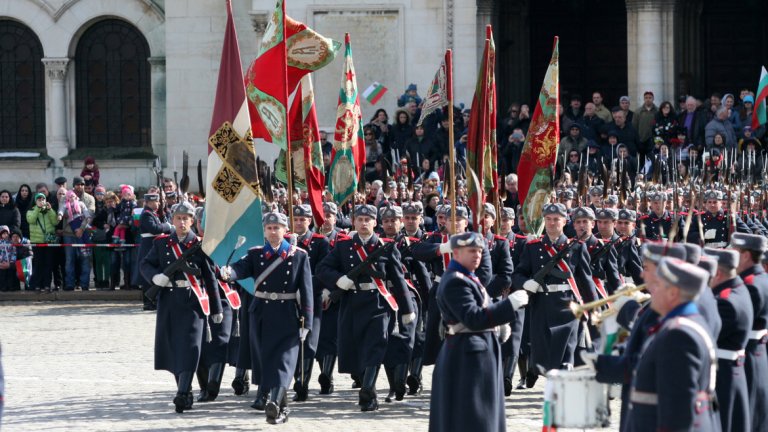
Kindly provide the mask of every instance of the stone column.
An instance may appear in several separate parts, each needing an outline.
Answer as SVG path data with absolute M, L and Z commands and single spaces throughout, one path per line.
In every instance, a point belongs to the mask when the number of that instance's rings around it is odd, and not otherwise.
M 67 103 L 65 93 L 65 80 L 69 58 L 45 58 L 41 60 L 43 61 L 48 81 L 46 88 L 48 91 L 46 101 L 47 111 L 47 124 L 49 124 L 46 146 L 48 155 L 54 159 L 56 165 L 60 165 L 60 159 L 68 154 L 69 150 L 69 143 L 66 124 L 67 124 Z
M 166 113 L 167 102 L 166 101 L 166 61 L 165 57 L 150 57 L 148 60 L 150 64 L 151 100 L 151 141 L 153 152 L 159 156 L 163 164 L 167 166 L 167 136 Z
M 670 100 L 673 96 L 674 74 L 674 19 L 674 4 L 660 0 L 626 0 L 627 15 L 628 71 L 628 90 L 634 107 L 638 107 L 642 102 L 644 92 L 650 91 L 654 93 L 657 104 L 664 100 Z
M 454 83 L 454 100 L 456 105 L 463 101 L 467 107 L 471 106 L 475 88 L 480 58 L 484 41 L 484 29 L 482 34 L 478 34 L 477 13 L 477 5 L 476 0 L 449 0 L 448 2 L 453 9 L 453 24 L 449 29 L 452 36 Z

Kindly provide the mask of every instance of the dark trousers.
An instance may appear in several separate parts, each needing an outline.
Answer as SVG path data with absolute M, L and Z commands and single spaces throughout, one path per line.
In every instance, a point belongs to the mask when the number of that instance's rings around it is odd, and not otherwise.
M 32 264 L 32 274 L 30 282 L 30 289 L 46 289 L 50 287 L 52 279 L 52 275 L 55 256 L 55 252 L 62 250 L 59 248 L 54 248 L 41 247 L 37 248 L 34 248 L 34 252 Z
M 63 287 L 66 273 L 66 266 L 65 268 L 66 261 L 65 248 L 61 247 L 58 247 L 50 249 L 49 262 L 49 267 L 53 275 L 53 282 L 55 286 L 60 288 Z M 46 248 L 36 248 L 36 252 L 41 249 L 48 249 Z M 45 288 L 50 287 L 50 283 L 44 287 Z
M 8 269 L 4 269 L 0 270 L 0 291 L 16 291 L 20 290 L 20 282 L 16 276 L 16 272 L 15 261 Z

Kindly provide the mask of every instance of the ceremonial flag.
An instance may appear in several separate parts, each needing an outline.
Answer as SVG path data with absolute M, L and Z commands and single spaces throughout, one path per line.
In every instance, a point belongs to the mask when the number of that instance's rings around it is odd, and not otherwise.
M 254 149 L 251 139 L 250 118 L 244 83 L 238 42 L 232 15 L 231 2 L 227 0 L 227 19 L 216 94 L 209 135 L 206 189 L 206 211 L 204 221 L 203 249 L 217 264 L 224 265 L 240 234 L 246 237 L 245 250 L 250 247 L 263 244 L 261 196 Z M 240 283 L 247 289 L 253 290 L 253 281 L 249 279 Z
M 441 109 L 449 104 L 446 68 L 445 60 L 443 60 L 435 75 L 426 95 L 424 99 L 419 120 L 416 126 L 420 126 L 426 117 L 435 111 Z
M 330 179 L 328 187 L 334 201 L 341 205 L 353 196 L 360 180 L 361 173 L 365 164 L 365 146 L 362 127 L 362 115 L 360 107 L 360 98 L 357 90 L 356 77 L 353 63 L 351 42 L 349 32 L 345 36 L 345 62 L 338 102 L 333 148 L 329 175 Z
M 497 199 L 498 177 L 497 167 L 496 122 L 495 69 L 495 46 L 493 41 L 492 28 L 489 24 L 486 28 L 486 38 L 483 56 L 471 109 L 466 155 L 467 161 L 467 171 L 471 170 L 477 177 L 478 182 L 468 181 L 467 186 L 468 202 L 472 213 L 473 225 L 477 230 L 481 230 L 480 220 L 482 211 L 482 205 L 487 195 L 490 203 Z
M 318 227 L 324 223 L 324 215 L 322 205 L 322 195 L 324 191 L 325 183 L 322 149 L 316 112 L 312 82 L 311 73 L 304 76 L 300 82 L 292 103 L 289 113 L 293 175 L 292 179 L 294 186 L 303 189 L 307 189 L 315 223 Z M 281 150 L 274 176 L 279 180 L 287 183 L 286 162 L 286 152 Z
M 558 49 L 559 39 L 555 37 L 552 56 L 547 70 L 536 107 L 531 122 L 517 170 L 519 199 L 523 206 L 523 213 L 529 233 L 540 234 L 543 228 L 542 219 L 542 208 L 549 201 L 552 189 L 551 180 L 559 143 L 559 118 L 557 110 L 559 103 L 559 53 Z
M 766 100 L 768 97 L 768 72 L 763 65 L 761 72 L 760 78 L 753 106 L 752 124 L 751 125 L 753 132 L 768 121 L 766 110 Z
M 245 84 L 250 105 L 253 136 L 275 144 L 282 150 L 287 150 L 287 137 L 286 114 L 288 103 L 288 96 L 297 86 L 302 77 L 310 72 L 318 70 L 333 60 L 341 44 L 319 34 L 302 23 L 294 20 L 285 15 L 285 0 L 277 0 L 275 10 L 266 28 L 257 58 L 251 64 L 246 74 Z
M 370 104 L 375 105 L 383 96 L 389 89 L 378 82 L 374 82 L 363 92 L 363 96 Z

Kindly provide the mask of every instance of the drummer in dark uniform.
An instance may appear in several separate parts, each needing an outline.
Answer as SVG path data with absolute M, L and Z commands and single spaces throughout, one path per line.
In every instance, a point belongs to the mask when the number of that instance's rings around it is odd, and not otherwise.
M 722 321 L 722 325 L 717 341 L 718 370 L 716 384 L 717 399 L 720 413 L 722 432 L 751 431 L 747 383 L 744 368 L 745 350 L 753 324 L 753 311 L 749 291 L 738 276 L 736 270 L 739 264 L 739 254 L 736 250 L 704 248 L 704 253 L 717 261 L 717 272 L 711 283 Z
M 768 276 L 760 265 L 761 257 L 768 248 L 768 241 L 764 236 L 750 234 L 734 233 L 731 240 L 731 244 L 740 254 L 739 264 L 737 271 L 749 291 L 753 310 L 753 325 L 749 335 L 749 341 L 746 348 L 746 355 L 744 368 L 746 376 L 749 396 L 751 427 L 753 431 L 768 430 L 768 417 L 764 414 L 768 412 L 768 388 L 764 385 L 768 379 L 768 366 L 766 350 L 766 345 L 768 322 Z
M 318 380 L 320 387 L 320 394 L 330 394 L 334 391 L 333 378 L 333 372 L 335 367 L 338 350 L 337 340 L 338 318 L 339 302 L 330 300 L 330 291 L 324 283 L 321 298 L 323 311 L 322 316 L 322 324 L 318 336 L 318 343 L 315 355 L 319 363 L 321 370 Z M 319 231 L 329 241 L 329 250 L 333 248 L 338 240 L 349 239 L 344 231 L 338 228 L 336 223 L 338 211 L 337 205 L 332 202 L 323 202 L 324 222 Z
M 362 411 L 371 411 L 379 409 L 375 385 L 378 372 L 386 352 L 390 310 L 402 315 L 402 324 L 407 325 L 416 320 L 416 313 L 408 300 L 408 289 L 404 281 L 400 255 L 396 248 L 378 258 L 372 268 L 386 276 L 386 281 L 363 273 L 356 282 L 348 277 L 347 273 L 363 262 L 375 249 L 385 247 L 386 240 L 380 239 L 374 232 L 377 214 L 376 208 L 371 205 L 357 205 L 354 210 L 354 226 L 356 231 L 351 239 L 338 241 L 331 252 L 318 265 L 317 274 L 320 279 L 334 285 L 333 289 L 344 290 L 340 301 L 338 334 L 339 352 L 339 373 L 355 373 L 362 377 L 358 403 Z
M 438 303 L 446 328 L 446 339 L 440 351 L 433 374 L 433 386 L 430 401 L 430 419 L 429 430 L 437 432 L 474 430 L 483 431 L 504 431 L 506 426 L 505 405 L 501 383 L 501 361 L 499 340 L 495 328 L 514 319 L 514 311 L 527 304 L 528 296 L 524 291 L 517 291 L 501 301 L 493 303 L 474 271 L 480 264 L 486 243 L 481 235 L 471 232 L 454 235 L 451 239 L 453 256 L 437 290 Z
M 546 233 L 540 238 L 528 241 L 521 257 L 519 265 L 513 273 L 513 286 L 521 286 L 531 293 L 530 311 L 531 365 L 528 370 L 527 386 L 532 387 L 536 379 L 536 375 L 552 369 L 573 368 L 579 323 L 569 309 L 569 304 L 574 301 L 589 302 L 596 299 L 596 290 L 591 275 L 589 256 L 586 248 L 577 246 L 572 248 L 557 265 L 561 273 L 566 275 L 566 279 L 550 274 L 544 276 L 544 287 L 532 277 L 560 250 L 566 247 L 569 241 L 563 233 L 566 217 L 565 207 L 560 204 L 546 204 L 542 211 Z
M 267 422 L 273 424 L 285 423 L 288 416 L 286 392 L 295 371 L 301 345 L 312 329 L 313 317 L 313 303 L 312 278 L 308 255 L 304 250 L 291 245 L 284 239 L 288 226 L 287 216 L 271 211 L 263 216 L 265 246 L 249 248 L 247 255 L 231 266 L 225 266 L 220 269 L 221 277 L 225 280 L 237 280 L 251 277 L 255 279 L 253 297 L 248 310 L 250 343 L 258 354 L 254 360 L 253 370 L 260 372 L 259 388 L 269 391 L 269 399 L 265 406 Z
M 210 330 L 207 322 L 209 313 L 214 323 L 222 323 L 223 317 L 218 286 L 216 282 L 212 262 L 200 251 L 187 258 L 187 267 L 200 270 L 200 277 L 179 271 L 169 276 L 162 271 L 177 260 L 185 251 L 200 241 L 191 229 L 194 218 L 194 209 L 187 203 L 180 203 L 173 209 L 173 224 L 175 231 L 169 235 L 156 236 L 149 251 L 140 264 L 141 274 L 155 285 L 163 288 L 157 298 L 157 308 L 155 347 L 155 369 L 168 371 L 174 374 L 178 385 L 178 390 L 173 402 L 178 413 L 191 408 L 193 401 L 191 386 L 193 376 L 198 366 L 205 329 Z
M 684 430 L 719 431 L 715 399 L 716 347 L 706 328 L 706 324 L 692 301 L 706 286 L 709 276 L 706 271 L 691 264 L 665 257 L 659 261 L 655 280 L 646 279 L 647 283 L 659 283 L 651 292 L 651 306 L 661 317 L 660 322 L 650 330 L 651 336 L 641 356 L 634 375 L 630 397 L 631 402 L 628 415 L 628 430 L 637 431 Z
M 322 292 L 325 285 L 313 275 L 312 281 L 314 297 L 314 309 L 312 331 L 305 342 L 303 363 L 299 358 L 295 378 L 294 390 L 296 394 L 292 400 L 296 401 L 303 401 L 307 400 L 310 380 L 321 328 L 321 320 L 323 315 Z M 330 244 L 326 236 L 313 232 L 309 228 L 313 218 L 311 207 L 307 204 L 295 205 L 293 211 L 294 220 L 293 233 L 296 237 L 296 246 L 306 251 L 309 257 L 311 273 L 315 275 L 316 265 L 330 252 Z M 300 370 L 303 364 L 304 370 Z
M 173 230 L 173 226 L 167 222 L 163 222 L 166 218 L 163 212 L 161 221 L 159 194 L 156 190 L 144 195 L 144 208 L 140 216 L 139 225 L 139 229 L 141 233 L 141 238 L 137 255 L 139 260 L 143 259 L 148 253 L 152 246 L 153 239 L 161 234 L 170 234 Z M 141 295 L 145 306 L 143 306 L 144 310 L 156 310 L 155 299 L 150 299 L 145 295 Z M 144 294 L 151 285 L 139 271 L 139 284 Z

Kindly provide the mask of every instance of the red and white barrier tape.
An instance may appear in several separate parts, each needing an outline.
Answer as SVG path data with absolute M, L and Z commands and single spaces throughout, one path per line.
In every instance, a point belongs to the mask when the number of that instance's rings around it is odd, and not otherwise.
M 9 244 L 9 246 L 14 246 L 18 247 L 22 246 L 41 247 L 77 247 L 81 248 L 98 247 L 116 248 L 125 247 L 138 247 L 139 244 L 95 244 L 91 243 L 81 244 L 69 244 L 47 243 L 42 243 L 34 244 L 28 243 L 30 244 Z

